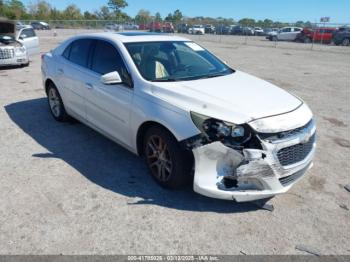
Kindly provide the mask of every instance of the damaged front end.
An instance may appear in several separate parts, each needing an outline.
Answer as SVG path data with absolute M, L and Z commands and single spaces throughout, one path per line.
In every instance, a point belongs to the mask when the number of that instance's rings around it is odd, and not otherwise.
M 12 21 L 1 21 L 0 19 L 0 66 L 19 65 L 23 65 L 28 64 L 29 61 L 27 51 L 23 44 L 16 40 L 16 36 L 15 25 Z
M 311 115 L 301 118 L 298 127 L 289 130 L 286 125 L 281 132 L 280 126 L 276 128 L 277 132 L 264 133 L 254 129 L 256 123 L 250 123 L 242 125 L 236 125 L 219 120 L 192 113 L 192 120 L 202 133 L 185 141 L 183 146 L 193 151 L 195 163 L 194 191 L 203 195 L 210 197 L 241 202 L 251 201 L 265 198 L 269 198 L 287 191 L 299 180 L 312 165 L 312 160 L 316 145 L 316 127 Z M 295 116 L 297 112 L 285 114 L 286 118 Z M 306 106 L 298 110 L 309 110 Z M 274 131 L 271 127 L 268 131 Z

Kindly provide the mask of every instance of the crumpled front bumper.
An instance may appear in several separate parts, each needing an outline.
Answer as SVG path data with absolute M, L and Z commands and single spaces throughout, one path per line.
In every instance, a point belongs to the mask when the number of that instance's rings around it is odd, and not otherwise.
M 260 140 L 263 149 L 245 149 L 239 151 L 226 146 L 220 142 L 215 142 L 205 145 L 193 149 L 195 164 L 194 191 L 200 194 L 210 197 L 227 200 L 234 200 L 238 202 L 244 202 L 273 197 L 273 196 L 287 192 L 295 183 L 303 177 L 306 171 L 313 166 L 312 160 L 315 152 L 316 144 L 315 140 L 312 141 L 312 147 L 310 151 L 304 159 L 290 165 L 282 165 L 279 160 L 277 153 L 281 149 L 305 143 L 310 139 L 315 137 L 316 127 L 314 126 L 306 132 L 288 139 L 273 142 L 264 140 Z

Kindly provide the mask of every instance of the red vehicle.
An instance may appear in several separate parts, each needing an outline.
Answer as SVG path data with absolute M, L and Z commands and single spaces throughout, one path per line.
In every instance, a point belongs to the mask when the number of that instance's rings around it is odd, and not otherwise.
M 158 22 L 151 22 L 149 25 L 149 30 L 152 32 L 162 32 L 162 23 Z
M 139 30 L 149 30 L 150 29 L 149 26 L 150 25 L 144 24 L 139 24 Z
M 326 43 L 330 43 L 332 42 L 333 34 L 335 33 L 336 29 L 337 28 L 317 28 L 313 30 L 312 29 L 304 28 L 298 35 L 296 39 L 296 41 L 305 43 L 318 42 Z
M 170 22 L 165 22 L 163 25 L 163 32 L 166 33 L 173 33 L 175 32 L 173 24 Z

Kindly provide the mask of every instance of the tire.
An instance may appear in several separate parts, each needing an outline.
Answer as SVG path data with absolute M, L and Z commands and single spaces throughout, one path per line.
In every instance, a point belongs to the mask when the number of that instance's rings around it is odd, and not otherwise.
M 57 89 L 54 85 L 55 84 L 50 83 L 47 88 L 47 95 L 48 103 L 50 110 L 51 113 L 55 120 L 60 122 L 64 122 L 69 120 L 69 117 L 65 110 L 63 102 L 61 97 Z
M 343 38 L 342 45 L 345 46 L 349 46 L 350 44 L 350 39 L 349 38 L 345 38 L 344 40 Z
M 168 131 L 160 127 L 155 126 L 148 129 L 145 135 L 143 146 L 143 153 L 150 173 L 154 180 L 162 187 L 172 189 L 181 189 L 190 181 L 191 177 L 190 172 L 192 168 L 193 158 L 190 152 L 182 149 L 173 135 Z
M 311 43 L 311 39 L 307 37 L 304 38 L 304 43 Z

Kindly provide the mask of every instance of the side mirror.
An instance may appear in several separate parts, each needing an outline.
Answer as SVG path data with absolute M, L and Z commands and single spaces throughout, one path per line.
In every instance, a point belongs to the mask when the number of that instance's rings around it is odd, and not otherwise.
M 24 40 L 27 36 L 25 34 L 21 34 L 23 35 L 20 35 L 19 39 Z
M 108 73 L 104 75 L 101 76 L 100 80 L 103 84 L 108 85 L 121 84 L 123 82 L 118 72 L 117 71 L 113 71 L 115 72 Z

